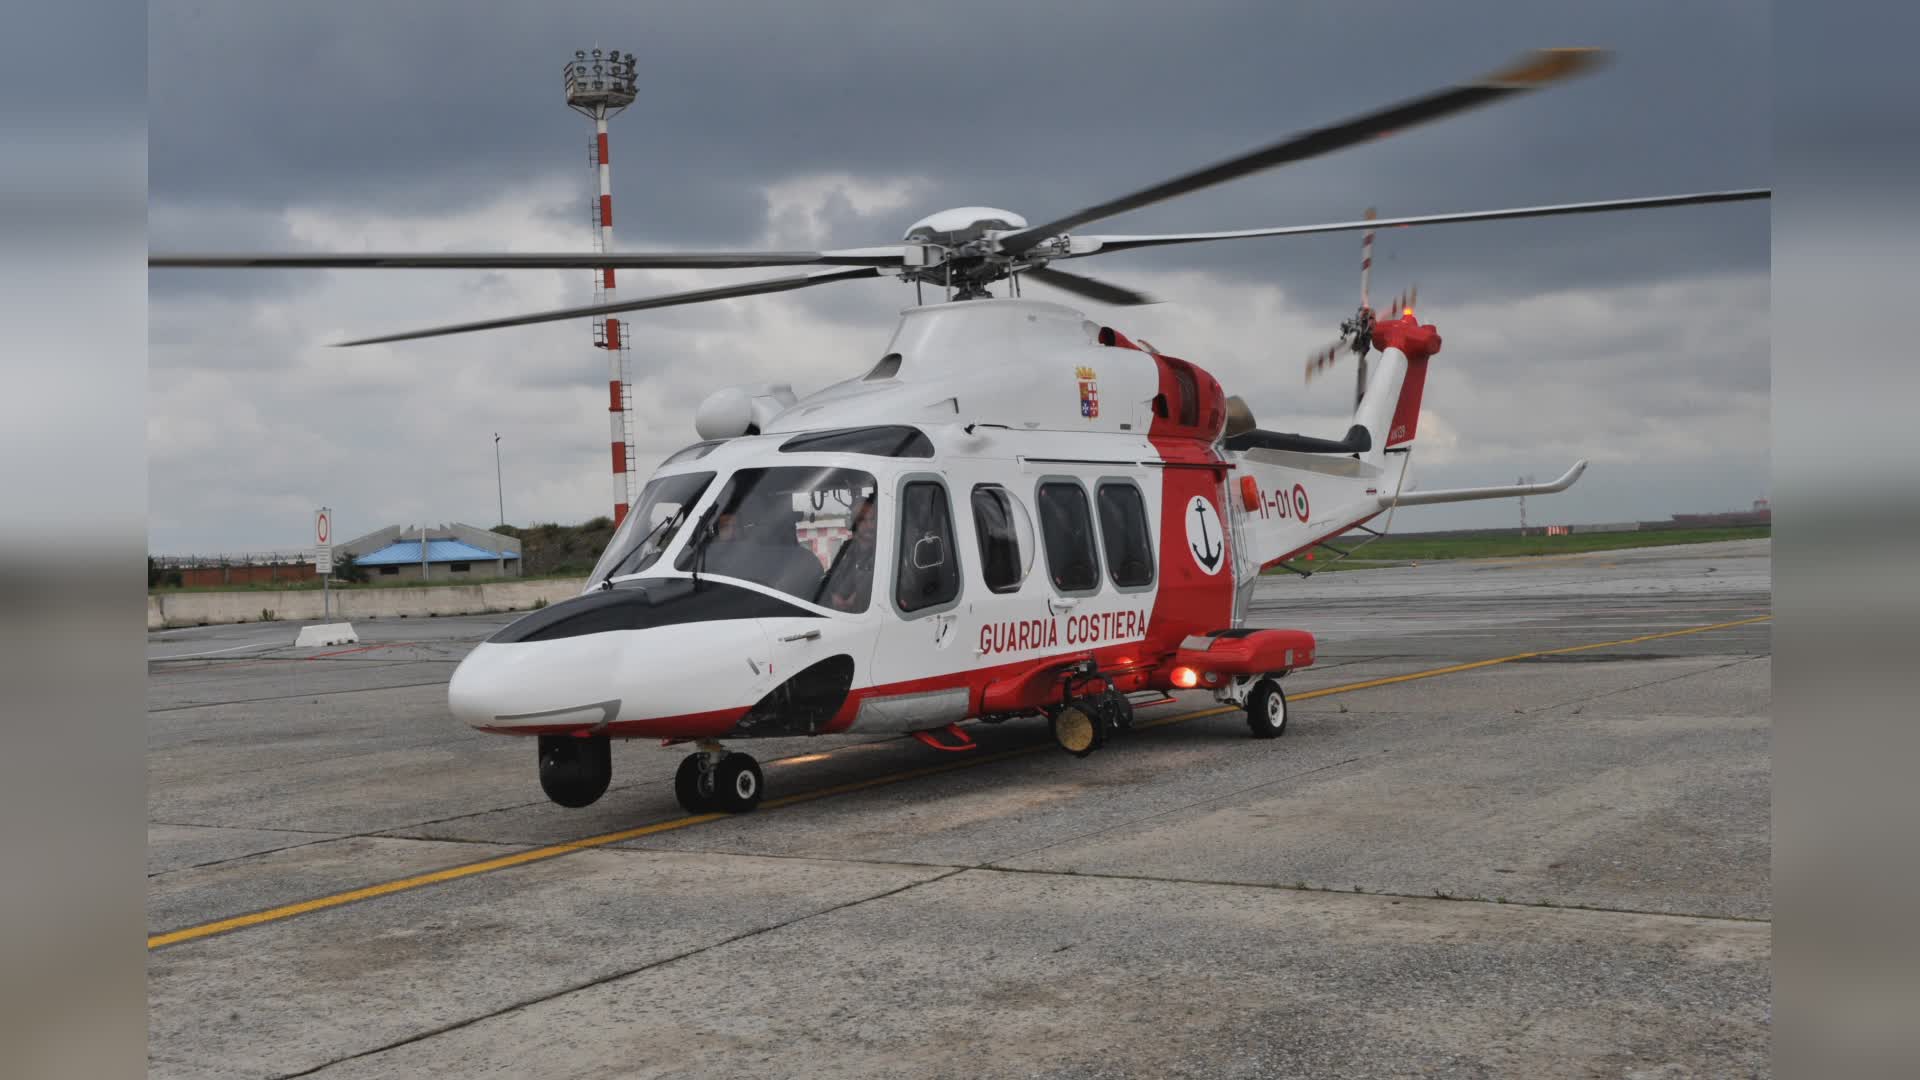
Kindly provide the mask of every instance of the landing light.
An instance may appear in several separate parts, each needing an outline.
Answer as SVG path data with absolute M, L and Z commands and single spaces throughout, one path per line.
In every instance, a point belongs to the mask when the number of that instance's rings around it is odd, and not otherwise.
M 1171 679 L 1174 686 L 1184 689 L 1190 689 L 1196 686 L 1199 680 L 1198 673 L 1190 667 L 1180 666 L 1172 670 Z

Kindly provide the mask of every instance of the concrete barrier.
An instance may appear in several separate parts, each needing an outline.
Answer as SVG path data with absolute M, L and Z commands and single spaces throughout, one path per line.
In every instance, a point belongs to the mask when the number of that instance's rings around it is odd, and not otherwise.
M 351 620 L 525 611 L 578 594 L 585 585 L 584 579 L 553 579 L 547 580 L 503 581 L 472 585 L 405 588 L 345 588 L 332 591 L 332 617 L 337 620 Z M 325 618 L 320 590 L 288 591 L 181 592 L 149 595 L 147 623 L 150 630 L 191 626 L 266 621 L 317 621 Z

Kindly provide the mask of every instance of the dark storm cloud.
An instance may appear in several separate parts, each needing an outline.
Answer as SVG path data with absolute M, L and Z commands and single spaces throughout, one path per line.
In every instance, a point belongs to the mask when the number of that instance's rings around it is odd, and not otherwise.
M 473 204 L 549 175 L 585 174 L 589 127 L 562 112 L 560 66 L 574 48 L 599 42 L 638 54 L 642 99 L 614 122 L 619 225 L 643 229 L 650 243 L 708 247 L 753 245 L 763 220 L 760 189 L 785 176 L 822 172 L 932 178 L 923 202 L 877 233 L 858 214 L 837 217 L 829 242 L 849 245 L 891 241 L 910 220 L 943 205 L 983 203 L 1049 216 L 1498 65 L 1526 47 L 1574 43 L 1614 47 L 1617 61 L 1593 76 L 1374 144 L 1087 227 L 1092 233 L 1208 229 L 1352 218 L 1367 203 L 1401 214 L 1768 183 L 1768 40 L 1766 12 L 1747 3 L 1593 5 L 1573 11 L 1527 3 L 1420 5 L 1104 4 L 1096 20 L 1077 6 L 987 3 L 934 7 L 848 3 L 687 5 L 575 4 L 558 11 L 443 3 L 268 8 L 242 2 L 159 7 L 152 18 L 152 192 L 156 204 L 190 202 L 242 212 L 291 205 L 379 206 L 401 213 Z M 1525 291 L 1558 282 L 1596 283 L 1766 263 L 1760 210 L 1745 206 L 1404 232 L 1388 239 L 1394 255 L 1472 290 Z M 1160 250 L 1150 264 L 1285 281 L 1316 301 L 1350 301 L 1354 239 L 1318 238 Z M 552 208 L 557 220 L 585 219 L 585 205 Z
M 995 204 L 1042 220 L 1501 65 L 1528 47 L 1592 43 L 1617 50 L 1613 65 L 1568 85 L 1086 227 L 1092 233 L 1210 230 L 1431 212 L 1769 184 L 1768 14 L 1750 3 L 1622 3 L 1549 11 L 1536 4 L 1186 3 L 902 5 L 811 3 L 475 5 L 442 0 L 293 6 L 217 1 L 157 4 L 151 15 L 150 239 L 155 250 L 588 248 L 589 122 L 563 110 L 560 66 L 577 46 L 615 46 L 638 54 L 642 100 L 613 122 L 617 237 L 624 249 L 855 246 L 896 241 L 911 221 L 945 206 Z M 348 337 L 589 302 L 583 272 L 165 272 L 151 279 L 153 538 L 158 549 L 275 546 L 302 534 L 308 503 L 348 507 L 368 524 L 492 513 L 491 432 L 507 432 L 508 514 L 575 520 L 606 509 L 605 362 L 583 320 L 354 351 L 318 347 Z M 1417 282 L 1424 313 L 1448 328 L 1447 374 L 1429 395 L 1437 432 L 1460 433 L 1459 466 L 1436 437 L 1430 462 L 1469 471 L 1482 460 L 1647 462 L 1700 456 L 1765 473 L 1765 339 L 1768 209 L 1765 204 L 1393 231 L 1376 248 L 1375 300 Z M 1078 261 L 1069 268 L 1162 295 L 1170 304 L 1121 313 L 1035 286 L 1027 296 L 1070 303 L 1205 363 L 1277 424 L 1335 425 L 1341 392 L 1299 387 L 1299 361 L 1356 301 L 1359 237 L 1346 234 L 1178 247 Z M 641 314 L 629 321 L 641 470 L 692 438 L 689 417 L 703 396 L 728 382 L 789 381 L 803 394 L 869 365 L 914 289 L 885 279 Z M 622 298 L 782 273 L 623 273 Z

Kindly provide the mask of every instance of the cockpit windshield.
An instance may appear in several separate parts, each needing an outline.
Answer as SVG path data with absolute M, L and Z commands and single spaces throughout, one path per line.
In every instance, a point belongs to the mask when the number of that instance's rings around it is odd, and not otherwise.
M 866 611 L 870 598 L 874 567 L 875 479 L 867 472 L 846 468 L 800 466 L 741 469 L 730 477 L 718 498 L 705 512 L 674 564 L 679 571 L 730 577 L 761 584 L 811 603 L 851 613 Z
M 632 575 L 647 569 L 657 560 L 679 531 L 689 513 L 715 477 L 712 471 L 654 478 L 642 491 L 637 504 L 627 515 L 589 577 L 589 586 L 597 585 L 611 578 Z

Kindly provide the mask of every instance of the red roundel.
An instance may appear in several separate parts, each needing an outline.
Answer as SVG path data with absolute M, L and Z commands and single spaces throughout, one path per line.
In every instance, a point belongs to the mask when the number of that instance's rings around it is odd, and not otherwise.
M 1292 489 L 1292 501 L 1294 514 L 1297 519 L 1304 522 L 1308 520 L 1310 507 L 1308 497 L 1303 485 L 1297 484 Z

